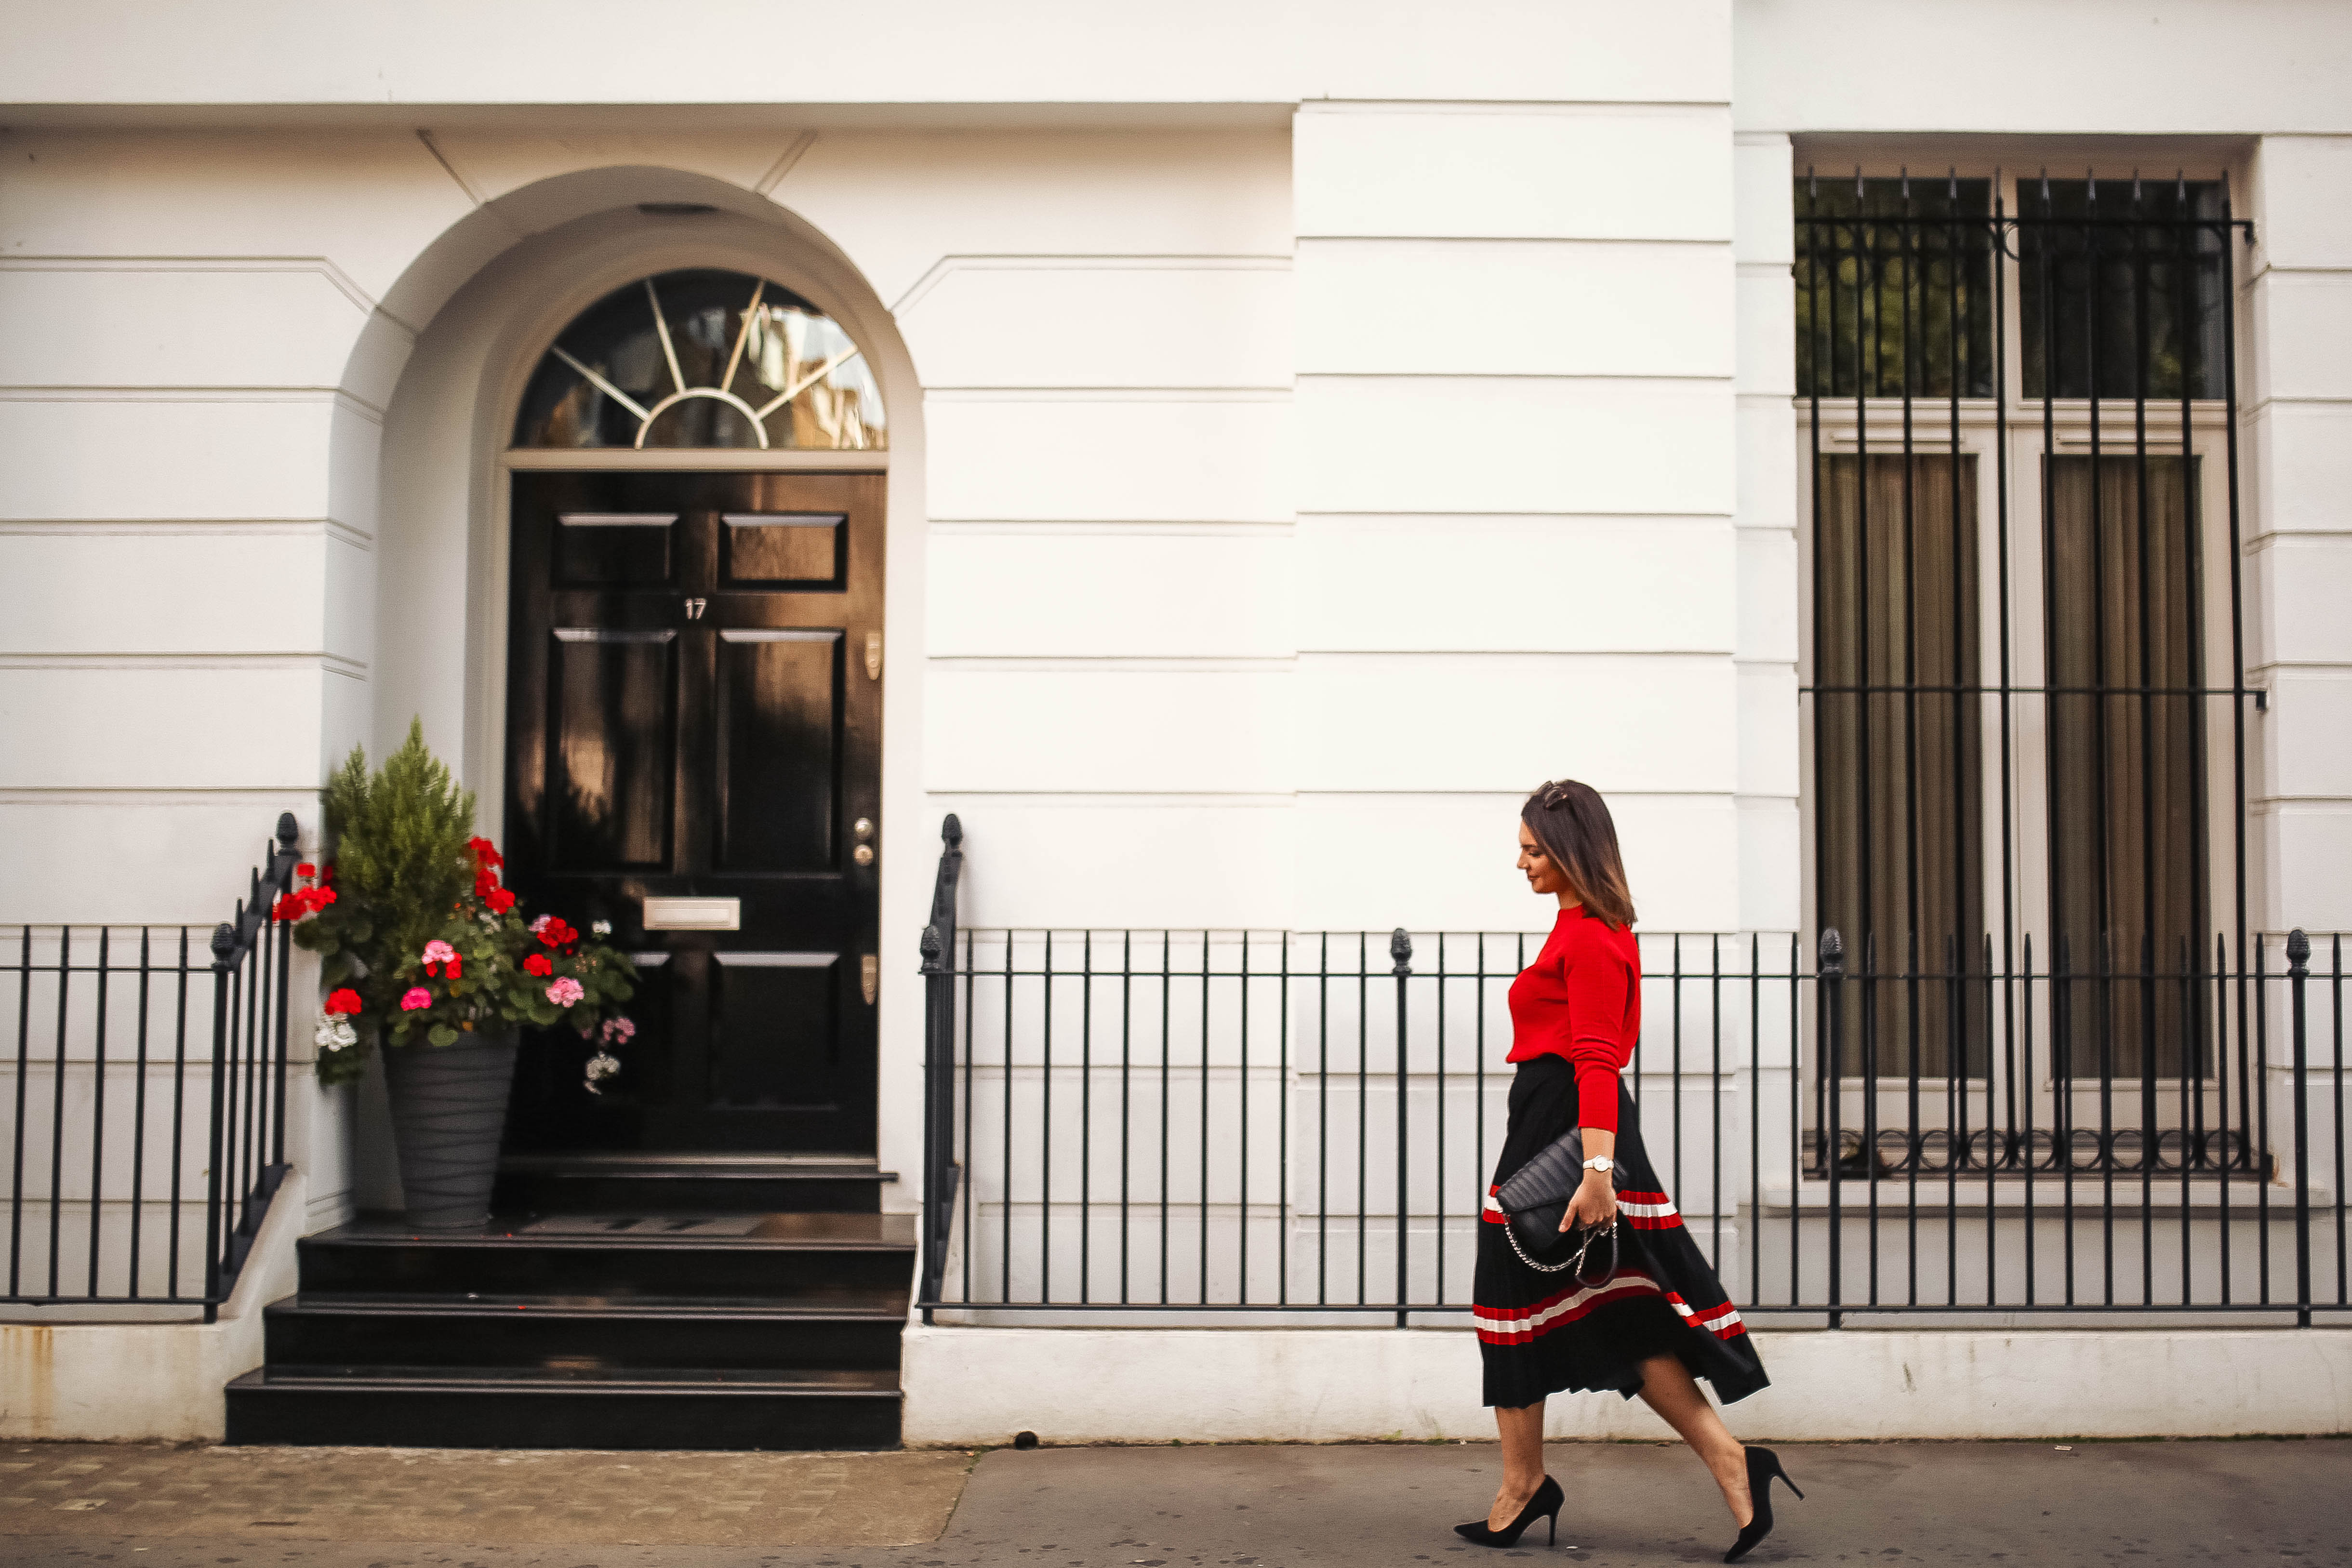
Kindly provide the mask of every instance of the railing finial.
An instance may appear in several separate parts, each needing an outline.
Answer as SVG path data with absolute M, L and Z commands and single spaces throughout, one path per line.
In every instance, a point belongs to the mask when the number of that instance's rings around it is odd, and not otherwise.
M 280 813 L 276 828 L 276 839 L 282 851 L 290 852 L 295 848 L 299 837 L 299 826 L 293 813 L 288 811 Z
M 2304 929 L 2298 927 L 2292 930 L 2287 937 L 2286 951 L 2292 971 L 2301 973 L 2307 967 L 2311 952 L 2310 939 Z
M 952 812 L 946 815 L 941 826 L 942 841 L 951 848 L 960 847 L 963 834 L 958 816 Z
M 1402 976 L 1410 974 L 1413 943 L 1405 929 L 1401 927 L 1393 930 L 1388 948 L 1393 963 L 1392 973 Z
M 939 927 L 935 924 L 929 924 L 925 927 L 919 941 L 921 958 L 921 972 L 928 975 L 944 973 L 942 966 L 943 941 Z
M 210 940 L 210 947 L 215 966 L 226 966 L 236 945 L 236 931 L 229 922 L 221 922 L 216 925 Z
M 1844 959 L 1843 938 L 1835 927 L 1827 927 L 1822 930 L 1819 942 L 1820 966 L 1823 974 L 1834 977 L 1843 976 Z

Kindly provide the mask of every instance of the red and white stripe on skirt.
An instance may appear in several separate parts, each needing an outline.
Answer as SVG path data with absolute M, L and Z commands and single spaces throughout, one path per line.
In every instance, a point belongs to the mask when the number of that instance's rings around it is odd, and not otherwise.
M 1682 1223 L 1678 1211 L 1665 1193 L 1626 1189 L 1618 1194 L 1619 1212 L 1633 1229 L 1664 1230 L 1680 1227 Z M 1496 1199 L 1497 1186 L 1491 1186 L 1483 1205 L 1482 1218 L 1487 1223 L 1504 1223 L 1507 1217 Z
M 1500 1344 L 1528 1344 L 1552 1330 L 1575 1321 L 1612 1300 L 1638 1296 L 1662 1297 L 1690 1325 L 1727 1341 L 1745 1333 L 1744 1323 L 1730 1302 L 1696 1310 L 1676 1292 L 1663 1289 L 1652 1279 L 1633 1269 L 1622 1269 L 1598 1285 L 1571 1287 L 1526 1307 L 1504 1309 L 1473 1306 L 1474 1317 L 1481 1342 Z

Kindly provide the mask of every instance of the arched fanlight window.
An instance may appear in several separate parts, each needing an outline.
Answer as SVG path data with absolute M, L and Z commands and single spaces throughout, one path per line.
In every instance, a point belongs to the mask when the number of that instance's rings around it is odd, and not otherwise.
M 668 447 L 878 449 L 887 447 L 885 414 L 875 376 L 851 338 L 826 313 L 777 283 L 727 270 L 692 269 L 664 272 L 613 291 L 568 324 L 532 375 L 517 417 L 514 444 L 529 447 Z

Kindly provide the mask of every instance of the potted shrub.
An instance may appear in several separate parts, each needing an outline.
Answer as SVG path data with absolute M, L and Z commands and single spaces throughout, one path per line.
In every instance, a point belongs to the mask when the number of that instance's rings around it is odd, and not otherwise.
M 465 1228 L 486 1219 L 520 1027 L 568 1026 L 600 1046 L 587 1070 L 591 1090 L 620 1066 L 609 1050 L 635 1033 L 620 1008 L 632 995 L 636 974 L 626 958 L 610 946 L 601 921 L 588 937 L 554 914 L 527 921 L 516 895 L 499 883 L 503 860 L 490 840 L 471 834 L 474 800 L 426 748 L 415 722 L 404 745 L 372 774 L 359 748 L 328 783 L 325 822 L 331 860 L 298 867 L 298 886 L 278 901 L 277 917 L 293 921 L 296 942 L 321 955 L 325 998 L 317 1027 L 319 1077 L 328 1084 L 357 1078 L 371 1049 L 382 1045 L 408 1223 L 418 1227 Z

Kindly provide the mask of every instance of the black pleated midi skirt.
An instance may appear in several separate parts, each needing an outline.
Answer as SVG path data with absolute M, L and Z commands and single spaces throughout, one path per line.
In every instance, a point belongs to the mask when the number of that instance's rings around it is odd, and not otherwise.
M 1570 1273 L 1547 1274 L 1525 1264 L 1511 1245 L 1493 1193 L 1533 1155 L 1579 1122 L 1574 1064 L 1549 1054 L 1519 1064 L 1509 1095 L 1507 1128 L 1482 1215 L 1474 1279 L 1474 1310 L 1484 1363 L 1484 1404 L 1517 1409 L 1562 1391 L 1613 1391 L 1630 1398 L 1643 1386 L 1642 1362 L 1672 1353 L 1728 1405 L 1769 1384 L 1752 1342 L 1709 1263 L 1693 1241 L 1645 1153 L 1633 1099 L 1620 1081 L 1616 1160 L 1621 1176 L 1618 1266 L 1607 1278 L 1588 1285 Z

